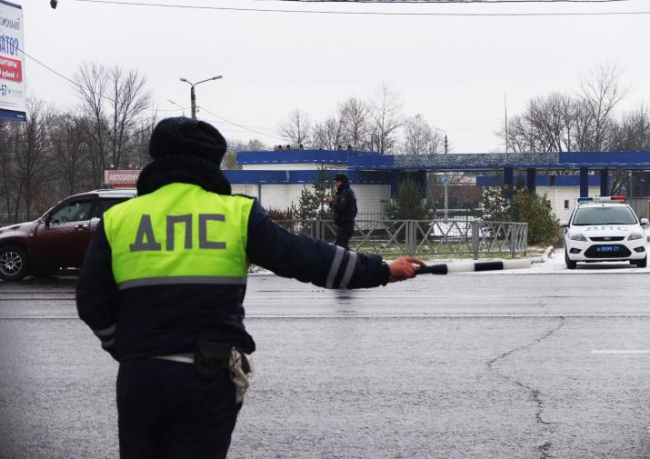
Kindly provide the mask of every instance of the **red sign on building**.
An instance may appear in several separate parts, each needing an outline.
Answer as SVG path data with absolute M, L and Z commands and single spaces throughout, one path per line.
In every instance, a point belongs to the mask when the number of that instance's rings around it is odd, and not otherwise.
M 141 170 L 105 170 L 104 177 L 105 184 L 114 188 L 135 188 Z
M 0 59 L 0 79 L 2 79 L 17 82 L 22 82 L 23 77 L 22 74 L 22 65 L 21 61 L 2 56 Z

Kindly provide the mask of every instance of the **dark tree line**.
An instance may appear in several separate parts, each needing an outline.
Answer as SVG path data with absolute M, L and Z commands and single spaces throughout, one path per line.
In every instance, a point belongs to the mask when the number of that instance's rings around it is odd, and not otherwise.
M 100 188 L 103 184 L 105 169 L 140 168 L 147 162 L 146 145 L 155 121 L 155 111 L 149 110 L 150 96 L 146 89 L 146 79 L 135 71 L 125 72 L 118 67 L 109 68 L 94 64 L 84 64 L 74 78 L 79 96 L 79 105 L 70 111 L 58 110 L 40 101 L 31 99 L 28 103 L 29 120 L 24 123 L 0 121 L 0 223 L 14 222 L 36 218 L 60 199 L 74 193 Z

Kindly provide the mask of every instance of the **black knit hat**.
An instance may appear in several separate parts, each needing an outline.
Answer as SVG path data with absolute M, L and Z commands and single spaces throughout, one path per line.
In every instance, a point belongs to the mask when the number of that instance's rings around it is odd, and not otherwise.
M 348 177 L 344 174 L 337 174 L 334 179 L 334 181 L 340 181 L 344 182 L 349 181 Z
M 161 120 L 154 129 L 149 144 L 149 154 L 154 159 L 165 157 L 176 157 L 184 155 L 188 155 L 203 158 L 212 162 L 219 166 L 227 148 L 227 143 L 225 139 L 216 128 L 206 122 L 184 117 L 175 117 Z

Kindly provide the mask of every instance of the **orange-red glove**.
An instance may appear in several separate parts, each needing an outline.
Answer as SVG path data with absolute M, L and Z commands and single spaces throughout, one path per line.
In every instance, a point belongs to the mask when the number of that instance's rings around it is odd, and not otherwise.
M 425 267 L 427 265 L 422 260 L 410 257 L 399 257 L 389 264 L 390 273 L 389 282 L 396 282 L 405 280 L 415 276 L 415 264 Z

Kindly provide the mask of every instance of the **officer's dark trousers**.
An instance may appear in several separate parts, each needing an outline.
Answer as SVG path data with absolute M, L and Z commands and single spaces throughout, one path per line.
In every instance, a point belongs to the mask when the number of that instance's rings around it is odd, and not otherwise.
M 117 381 L 117 395 L 120 453 L 121 459 L 204 459 L 218 459 L 226 457 L 240 406 L 236 404 L 235 390 L 226 369 L 222 377 L 212 381 L 202 380 L 193 364 L 172 362 L 158 359 L 143 359 L 120 363 Z
M 351 237 L 353 233 L 354 227 L 354 223 L 345 223 L 347 224 L 338 225 L 337 229 L 337 233 L 336 237 L 335 244 L 347 250 L 349 250 L 348 244 Z

